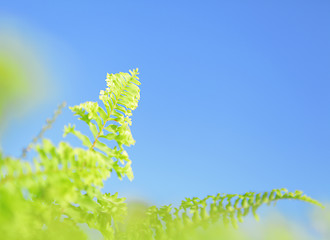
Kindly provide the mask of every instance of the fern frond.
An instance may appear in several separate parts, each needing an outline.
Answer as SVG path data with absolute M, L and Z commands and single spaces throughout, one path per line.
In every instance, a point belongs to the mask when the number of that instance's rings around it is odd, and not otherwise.
M 126 151 L 124 150 L 123 146 L 129 146 L 135 143 L 130 130 L 131 120 L 132 111 L 137 107 L 140 96 L 140 90 L 138 86 L 140 83 L 138 80 L 138 69 L 129 72 L 130 74 L 126 73 L 108 74 L 106 79 L 107 85 L 107 89 L 100 91 L 99 99 L 103 102 L 105 109 L 99 106 L 97 102 L 87 102 L 70 108 L 75 114 L 79 116 L 79 119 L 84 121 L 89 127 L 94 139 L 90 140 L 87 136 L 76 130 L 74 126 L 69 125 L 65 127 L 64 134 L 72 133 L 82 141 L 83 145 L 92 150 L 97 149 L 109 157 L 117 159 L 116 164 L 122 163 L 124 171 L 116 171 L 118 176 L 120 179 L 126 175 L 131 181 L 133 178 L 133 173 L 130 166 L 131 162 Z M 115 141 L 118 147 L 109 148 L 107 144 L 101 142 L 101 139 L 112 141 Z
M 208 196 L 202 199 L 196 198 L 186 198 L 177 209 L 169 205 L 158 208 L 154 206 L 148 208 L 142 218 L 141 218 L 125 228 L 130 230 L 130 232 L 119 232 L 115 239 L 126 239 L 127 236 L 135 236 L 131 239 L 186 239 L 185 237 L 200 227 L 206 229 L 212 225 L 221 223 L 225 225 L 231 223 L 234 228 L 238 228 L 238 222 L 243 222 L 243 218 L 251 212 L 255 219 L 259 220 L 257 213 L 258 208 L 264 204 L 270 204 L 282 199 L 297 200 L 304 201 L 322 207 L 319 202 L 303 194 L 301 191 L 289 192 L 285 189 L 275 189 L 270 192 L 258 193 L 251 192 L 243 194 L 218 194 L 214 196 Z M 142 235 L 146 238 L 139 238 L 137 237 Z
M 4 192 L 8 194 L 8 198 L 12 198 L 20 202 L 16 204 L 24 207 L 25 211 L 17 212 L 11 207 L 7 207 L 14 212 L 10 213 L 15 217 L 15 222 L 24 222 L 24 219 L 31 217 L 31 210 L 42 217 L 33 220 L 36 225 L 28 230 L 31 231 L 36 228 L 38 232 L 45 223 L 48 226 L 55 224 L 54 219 L 60 220 L 62 216 L 64 216 L 75 223 L 86 223 L 102 231 L 107 231 L 99 226 L 101 226 L 100 220 L 106 216 L 107 219 L 119 221 L 125 215 L 126 209 L 126 204 L 119 198 L 117 194 L 103 194 L 101 190 L 104 181 L 109 178 L 112 171 L 121 172 L 125 172 L 124 167 L 120 166 L 107 156 L 97 151 L 91 151 L 80 148 L 73 148 L 66 143 L 62 142 L 56 147 L 48 140 L 44 138 L 43 142 L 35 147 L 38 154 L 33 163 L 10 158 L 0 158 L 0 195 Z M 4 204 L 2 197 L 0 203 Z
M 0 191 L 1 197 L 0 204 L 10 210 L 10 214 L 15 216 L 16 221 L 8 221 L 8 224 L 23 223 L 33 211 L 41 216 L 33 220 L 35 226 L 27 226 L 30 232 L 40 231 L 43 225 L 49 227 L 58 224 L 64 215 L 69 225 L 73 223 L 86 223 L 104 233 L 110 234 L 115 228 L 115 223 L 108 224 L 108 220 L 119 222 L 126 214 L 126 205 L 118 195 L 103 194 L 101 190 L 104 181 L 109 178 L 111 172 L 116 172 L 119 178 L 126 175 L 132 181 L 133 175 L 130 158 L 122 146 L 135 144 L 130 131 L 131 119 L 131 111 L 137 107 L 137 103 L 140 97 L 138 87 L 134 84 L 139 84 L 136 70 L 129 73 L 107 74 L 107 89 L 100 94 L 100 99 L 104 102 L 105 110 L 95 102 L 87 102 L 70 108 L 72 111 L 88 124 L 94 138 L 91 142 L 89 137 L 76 130 L 74 125 L 67 125 L 64 130 L 64 135 L 71 133 L 78 137 L 88 149 L 74 148 L 62 141 L 57 147 L 45 138 L 41 144 L 30 146 L 38 153 L 33 162 L 24 161 L 12 158 L 0 156 Z M 5 199 L 16 199 L 16 205 L 24 206 L 24 210 L 18 215 Z M 111 148 L 99 139 L 115 141 L 117 146 Z M 21 228 L 22 234 L 18 234 L 18 229 L 14 231 L 20 236 L 25 232 L 25 228 Z M 4 224 L 4 228 L 0 227 L 1 231 L 7 228 Z M 32 235 L 27 239 L 33 239 Z

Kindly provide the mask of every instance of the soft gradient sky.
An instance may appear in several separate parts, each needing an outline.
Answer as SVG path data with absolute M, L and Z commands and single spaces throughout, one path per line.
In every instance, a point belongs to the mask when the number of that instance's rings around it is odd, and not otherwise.
M 132 132 L 137 144 L 129 149 L 135 175 L 134 182 L 116 180 L 114 175 L 106 184 L 105 191 L 120 192 L 122 196 L 135 196 L 147 199 L 156 204 L 177 203 L 185 197 L 197 196 L 201 197 L 219 192 L 238 193 L 249 191 L 265 191 L 275 188 L 285 187 L 291 190 L 298 189 L 321 201 L 330 201 L 330 93 L 330 1 L 322 1 L 124 1 L 36 1 L 1 0 L 0 5 L 0 30 L 18 38 L 37 54 L 47 70 L 49 87 L 45 91 L 48 97 L 22 120 L 13 120 L 5 134 L 2 146 L 6 153 L 18 156 L 21 150 L 38 132 L 47 117 L 51 116 L 56 106 L 64 100 L 73 105 L 89 100 L 97 100 L 99 91 L 105 87 L 106 72 L 113 73 L 139 67 L 141 74 L 141 99 L 139 107 L 134 113 Z M 68 122 L 77 123 L 67 109 L 46 136 L 58 142 L 61 138 L 63 126 Z M 284 202 L 277 207 L 299 218 L 309 210 L 308 204 Z

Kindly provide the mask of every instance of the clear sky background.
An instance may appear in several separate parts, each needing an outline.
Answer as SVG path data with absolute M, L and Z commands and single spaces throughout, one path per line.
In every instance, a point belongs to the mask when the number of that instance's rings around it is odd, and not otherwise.
M 5 153 L 18 156 L 21 150 L 38 132 L 47 117 L 51 116 L 57 105 L 64 100 L 71 106 L 86 101 L 97 101 L 100 88 L 104 89 L 106 73 L 124 72 L 136 67 L 140 68 L 141 90 L 141 99 L 138 109 L 134 112 L 132 132 L 137 144 L 128 150 L 133 163 L 134 182 L 116 180 L 114 175 L 106 184 L 105 192 L 119 192 L 121 196 L 133 196 L 146 199 L 155 204 L 179 203 L 184 197 L 203 196 L 220 192 L 231 193 L 242 193 L 248 191 L 263 191 L 284 187 L 290 190 L 298 189 L 323 202 L 330 202 L 330 67 L 330 1 L 324 1 L 89 1 L 8 1 L 0 0 L 0 30 L 13 36 L 23 42 L 38 56 L 46 70 L 48 87 L 44 89 L 45 99 L 21 119 L 12 120 L 3 137 L 2 147 Z M 67 109 L 46 136 L 57 142 L 61 140 L 63 125 L 69 122 L 78 123 Z M 296 218 L 306 215 L 310 207 L 303 203 L 284 202 L 279 204 L 277 208 Z M 73 138 L 67 138 L 74 144 Z

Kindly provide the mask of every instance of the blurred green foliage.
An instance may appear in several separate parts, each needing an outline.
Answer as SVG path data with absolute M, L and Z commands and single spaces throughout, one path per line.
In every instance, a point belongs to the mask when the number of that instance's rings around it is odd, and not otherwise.
M 45 94 L 45 87 L 48 77 L 46 77 L 45 70 L 45 65 L 39 59 L 32 45 L 27 42 L 22 42 L 18 36 L 1 25 L 0 26 L 0 136 L 6 125 L 6 123 L 13 117 L 21 117 L 30 111 L 33 106 L 40 103 L 40 100 L 44 98 Z
M 16 61 L 11 59 L 3 53 L 1 54 L 0 55 L 0 111 L 2 114 L 6 101 L 11 101 L 17 97 L 24 93 L 27 86 L 27 81 L 24 81 L 24 77 L 21 73 L 20 68 L 21 67 L 17 66 Z
M 2 239 L 88 239 L 87 233 L 80 226 L 84 224 L 100 232 L 104 239 L 253 239 L 244 231 L 234 231 L 247 215 L 251 214 L 258 220 L 257 209 L 264 204 L 270 204 L 284 199 L 305 201 L 320 206 L 321 204 L 305 195 L 301 191 L 289 192 L 285 189 L 276 189 L 262 193 L 249 192 L 244 194 L 219 194 L 202 198 L 186 198 L 178 207 L 166 206 L 159 207 L 136 204 L 127 205 L 124 198 L 119 198 L 118 194 L 102 193 L 103 183 L 114 173 L 119 178 L 127 177 L 133 181 L 131 161 L 124 147 L 135 143 L 130 130 L 132 111 L 137 107 L 140 96 L 138 69 L 126 73 L 108 74 L 106 80 L 107 88 L 100 92 L 99 98 L 103 106 L 96 102 L 87 102 L 69 108 L 79 119 L 87 124 L 91 134 L 85 134 L 76 129 L 75 125 L 69 124 L 64 129 L 64 136 L 72 134 L 81 140 L 82 147 L 72 147 L 68 142 L 62 141 L 56 147 L 49 139 L 43 139 L 41 143 L 33 143 L 28 146 L 36 152 L 33 162 L 0 155 L 0 231 Z M 11 98 L 20 95 L 20 91 L 14 86 L 24 80 L 15 71 L 15 63 L 3 60 L 2 86 L 7 95 L 3 97 L 2 104 Z M 291 239 L 291 235 L 285 231 L 271 227 L 265 232 L 264 239 Z M 13 83 L 8 83 L 8 79 L 14 79 Z

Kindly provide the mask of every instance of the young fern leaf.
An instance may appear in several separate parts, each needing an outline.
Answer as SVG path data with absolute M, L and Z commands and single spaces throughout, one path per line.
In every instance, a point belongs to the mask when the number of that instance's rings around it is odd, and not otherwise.
M 97 102 L 86 102 L 70 108 L 79 118 L 87 124 L 93 136 L 93 141 L 79 131 L 75 130 L 75 126 L 68 125 L 64 131 L 64 135 L 71 133 L 80 139 L 84 145 L 91 151 L 98 150 L 110 158 L 116 159 L 115 165 L 122 166 L 115 169 L 115 171 L 120 179 L 126 175 L 131 181 L 133 178 L 133 173 L 131 167 L 131 162 L 126 151 L 124 150 L 123 146 L 129 146 L 135 143 L 130 130 L 132 111 L 137 107 L 140 96 L 140 90 L 138 86 L 140 84 L 138 76 L 138 69 L 125 73 L 107 74 L 107 89 L 100 91 L 99 99 L 103 102 L 105 109 L 99 106 Z M 117 145 L 113 148 L 107 147 L 109 146 L 100 140 L 102 139 L 110 141 L 115 141 Z

